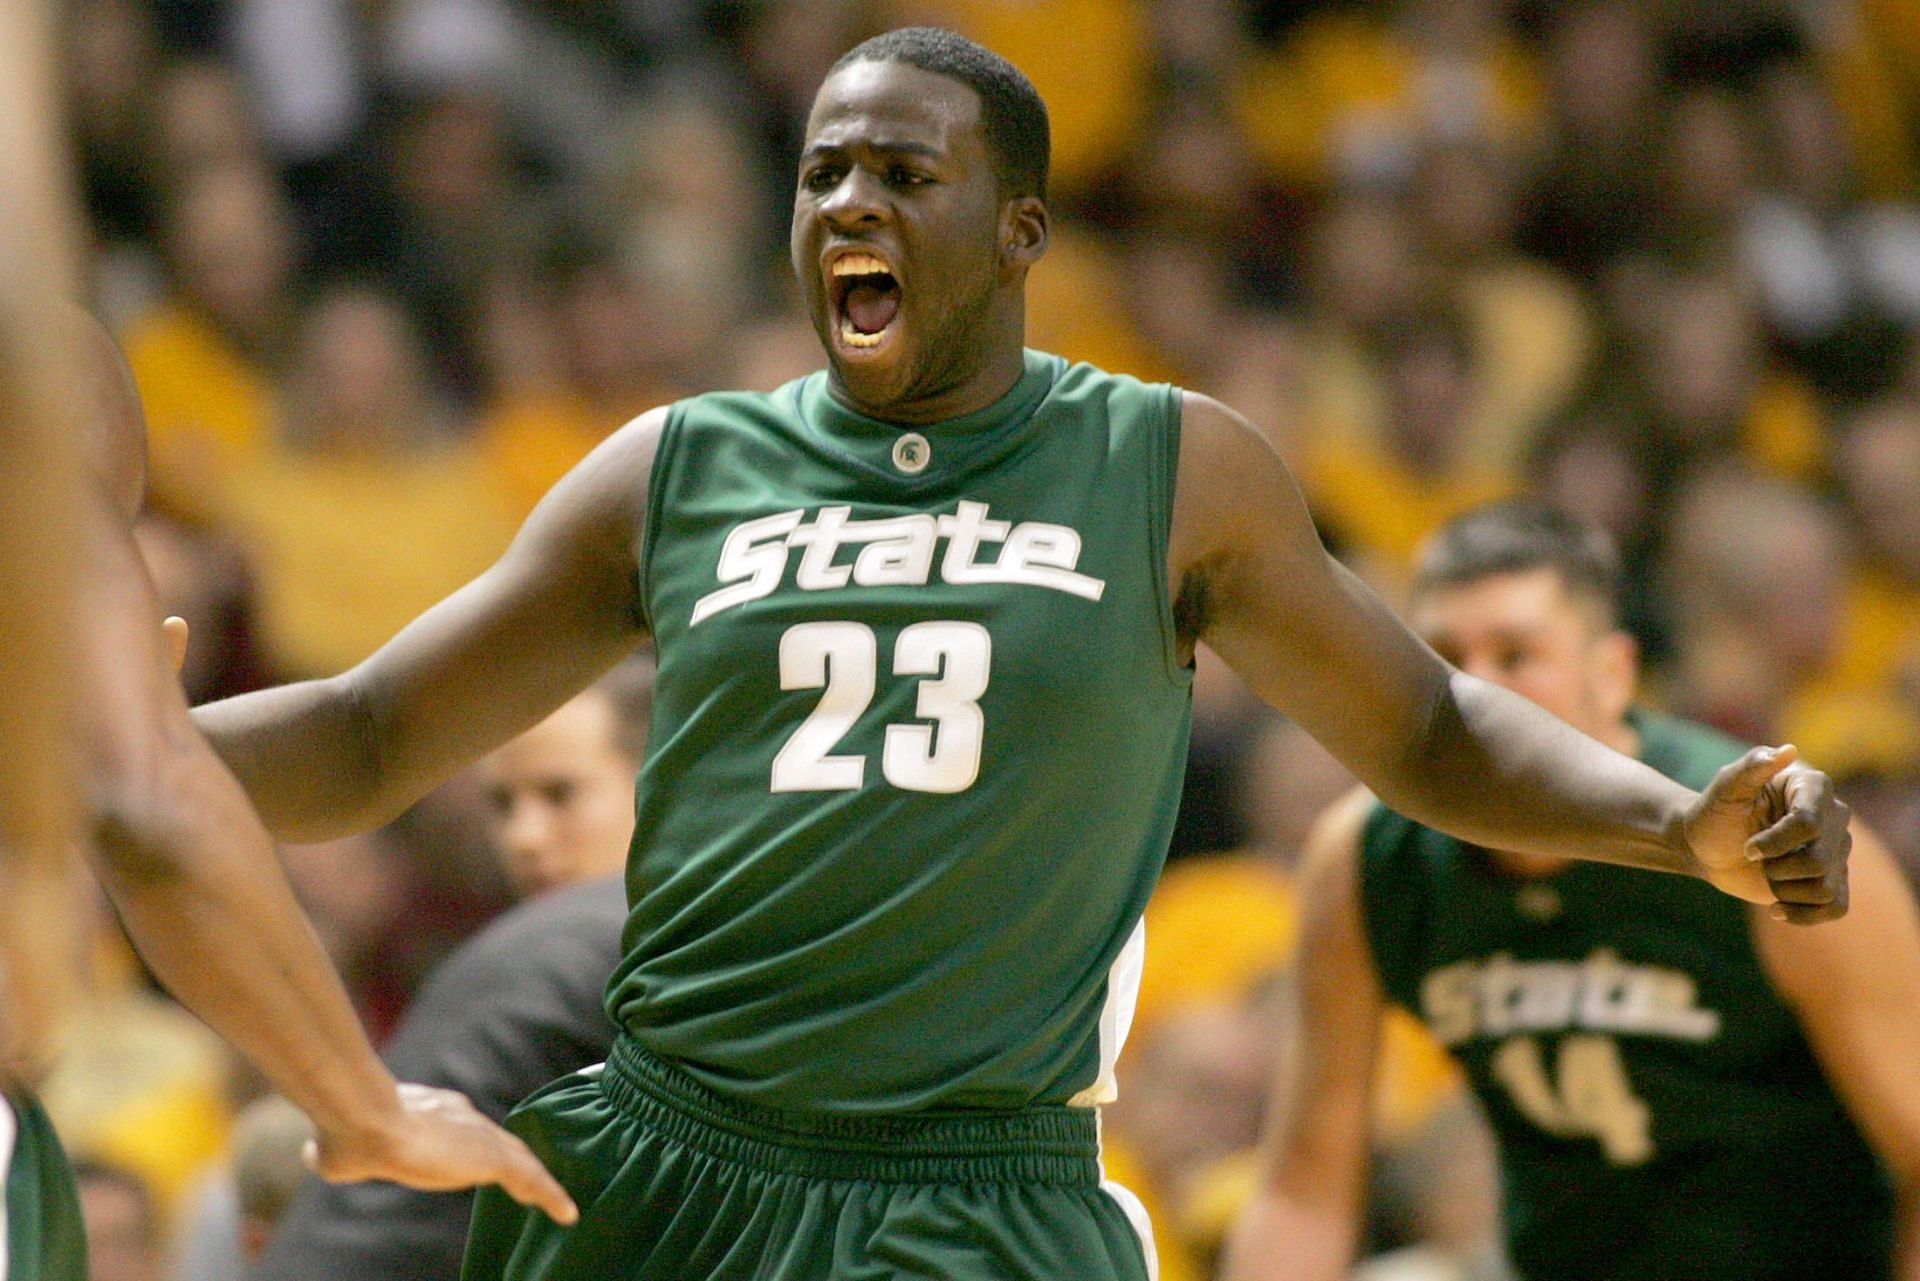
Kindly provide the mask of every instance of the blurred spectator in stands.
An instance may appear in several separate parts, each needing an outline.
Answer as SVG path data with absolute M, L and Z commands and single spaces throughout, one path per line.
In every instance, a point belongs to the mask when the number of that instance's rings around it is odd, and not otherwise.
M 243 1257 L 250 1262 L 258 1258 L 290 1205 L 293 1195 L 309 1173 L 303 1159 L 303 1149 L 313 1136 L 313 1126 L 306 1116 L 280 1095 L 270 1095 L 249 1106 L 236 1120 L 232 1149 L 233 1176 L 238 1198 L 240 1246 Z
M 1352 424 L 1347 432 L 1327 432 L 1311 445 L 1304 478 L 1318 514 L 1377 585 L 1396 588 L 1418 545 L 1435 527 L 1468 509 L 1511 493 L 1519 481 L 1517 462 L 1492 451 L 1481 457 L 1472 448 L 1478 433 L 1483 361 L 1463 316 L 1449 307 L 1429 305 L 1397 321 L 1378 337 L 1375 350 L 1381 384 L 1378 418 Z
M 1578 288 L 1561 273 L 1514 250 L 1513 153 L 1481 144 L 1435 144 L 1422 153 L 1411 204 L 1423 253 L 1449 287 L 1472 332 L 1473 347 L 1480 352 L 1478 406 L 1470 439 L 1460 442 L 1461 451 L 1491 468 L 1510 469 L 1518 465 L 1547 420 L 1562 409 L 1582 380 L 1597 347 L 1592 320 Z
M 1663 200 L 1642 214 L 1653 226 L 1657 248 L 1667 269 L 1703 274 L 1728 272 L 1739 265 L 1739 223 L 1754 194 L 1756 181 L 1754 143 L 1744 102 L 1728 89 L 1702 85 L 1682 92 L 1666 109 L 1660 181 Z
M 90 1281 L 161 1281 L 165 1246 L 160 1213 L 151 1190 L 138 1174 L 120 1167 L 90 1160 L 76 1161 L 74 1173 L 86 1230 Z
M 1654 142 L 1661 131 L 1656 53 L 1645 7 L 1602 0 L 1581 0 L 1557 8 L 1547 47 L 1550 118 L 1547 151 L 1522 204 L 1527 211 L 1520 243 L 1529 253 L 1556 264 L 1583 282 L 1592 280 L 1605 262 L 1638 245 L 1647 233 L 1648 212 L 1658 207 Z
M 1679 478 L 1719 457 L 1737 453 L 1771 474 L 1799 481 L 1816 480 L 1824 466 L 1824 413 L 1811 388 L 1801 379 L 1769 362 L 1750 295 L 1728 275 L 1676 276 L 1658 286 L 1651 303 L 1652 330 L 1627 377 L 1647 388 L 1656 466 L 1664 477 Z
M 1858 396 L 1885 388 L 1897 357 L 1900 328 L 1920 325 L 1920 215 L 1911 204 L 1862 200 L 1857 174 L 1851 165 L 1848 134 L 1824 86 L 1804 67 L 1782 64 L 1767 74 L 1759 98 L 1771 165 L 1765 193 L 1748 208 L 1741 228 L 1745 268 L 1756 280 L 1769 325 L 1827 392 Z
M 685 334 L 661 334 L 675 328 L 676 312 L 642 289 L 609 254 L 586 249 L 545 277 L 505 274 L 492 282 L 483 309 L 488 392 L 481 411 L 478 446 L 513 514 L 522 518 L 556 481 L 610 433 L 644 411 L 702 389 L 673 381 L 678 371 L 667 358 L 687 341 Z M 718 334 L 707 333 L 703 359 L 716 359 L 731 352 Z
M 1673 510 L 1667 582 L 1685 626 L 1680 637 L 1673 687 L 1684 695 L 1676 711 L 1753 741 L 1793 741 L 1817 761 L 1815 745 L 1796 733 L 1796 718 L 1805 714 L 1812 701 L 1829 693 L 1844 662 L 1843 606 L 1849 571 L 1848 542 L 1835 512 L 1808 492 L 1752 470 L 1728 465 L 1701 474 L 1680 493 Z
M 77 174 L 92 235 L 109 256 L 118 255 L 157 239 L 161 214 L 153 142 L 153 91 L 160 52 L 150 16 L 139 0 L 83 0 L 63 8 L 62 18 L 66 52 L 65 101 L 68 125 L 74 139 Z
M 703 385 L 716 374 L 714 349 L 723 346 L 720 326 L 753 308 L 768 278 L 791 275 L 784 246 L 770 243 L 764 235 L 774 200 L 785 211 L 784 189 L 763 186 L 747 134 L 729 105 L 717 97 L 715 87 L 680 77 L 661 77 L 603 134 L 604 145 L 586 189 L 586 221 L 626 274 L 680 296 L 698 292 L 702 312 L 712 320 L 689 314 L 682 325 L 653 327 L 684 331 L 686 377 Z
M 132 324 L 122 336 L 145 405 L 150 431 L 152 501 L 158 508 L 198 519 L 213 517 L 236 472 L 274 448 L 282 425 L 274 381 L 291 344 L 295 313 L 292 280 L 296 251 L 283 193 L 264 167 L 227 165 L 184 175 L 168 203 L 166 240 L 173 281 L 172 295 Z
M 227 64 L 210 58 L 170 63 L 161 75 L 155 102 L 157 137 L 156 146 L 165 181 L 172 185 L 204 171 L 266 164 L 267 158 L 242 84 Z
M 1313 191 L 1355 184 L 1380 191 L 1405 185 L 1424 139 L 1521 144 L 1539 131 L 1542 106 L 1538 71 L 1531 57 L 1500 21 L 1500 0 L 1406 0 L 1398 5 L 1331 6 L 1301 24 L 1278 51 L 1248 60 L 1239 96 L 1245 126 L 1261 159 L 1285 186 Z
M 263 640 L 274 668 L 290 676 L 343 671 L 369 654 L 405 623 L 489 566 L 510 540 L 513 524 L 491 476 L 426 379 L 418 333 L 390 295 L 369 287 L 337 284 L 322 293 L 304 319 L 284 397 L 287 410 L 284 446 L 257 459 L 226 497 L 224 508 L 258 572 Z
M 534 183 L 525 158 L 508 129 L 501 98 L 483 86 L 464 84 L 428 92 L 395 105 L 389 170 L 397 203 L 388 256 L 393 283 L 419 330 L 435 336 L 428 354 L 436 381 L 463 403 L 472 403 L 482 385 L 476 328 L 487 285 L 499 273 L 533 268 L 551 241 L 553 217 L 544 187 Z
M 227 1163 L 202 1185 L 182 1229 L 180 1246 L 170 1273 L 175 1281 L 243 1281 L 248 1264 L 260 1257 L 295 1193 L 308 1174 L 302 1151 L 315 1132 L 309 1119 L 281 1095 L 269 1094 L 253 1101 L 236 1117 Z

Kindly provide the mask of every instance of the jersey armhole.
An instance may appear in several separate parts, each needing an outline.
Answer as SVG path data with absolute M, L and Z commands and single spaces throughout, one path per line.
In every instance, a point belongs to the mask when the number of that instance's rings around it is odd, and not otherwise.
M 1371 856 L 1383 825 L 1393 822 L 1396 816 L 1376 799 L 1362 824 L 1354 857 L 1355 894 L 1362 940 L 1386 1004 L 1398 1006 L 1419 1017 L 1417 1006 L 1411 1004 L 1397 979 L 1405 968 L 1405 958 L 1383 956 L 1383 945 L 1392 943 L 1380 937 L 1384 914 L 1395 904 L 1394 888 L 1382 882 L 1393 874 L 1391 856 Z M 1398 892 L 1401 905 L 1408 906 L 1409 890 L 1404 887 Z
M 659 637 L 654 625 L 652 559 L 666 504 L 666 492 L 671 476 L 671 465 L 679 432 L 687 407 L 686 400 L 671 405 L 651 462 L 642 545 L 637 568 L 638 592 L 642 621 L 657 648 Z
M 1161 430 L 1151 433 L 1153 470 L 1148 497 L 1152 558 L 1152 580 L 1162 638 L 1163 656 L 1170 681 L 1178 687 L 1190 686 L 1193 676 L 1193 664 L 1180 662 L 1178 632 L 1167 565 L 1176 490 L 1182 423 L 1182 390 L 1176 386 L 1164 384 L 1154 389 L 1161 393 Z

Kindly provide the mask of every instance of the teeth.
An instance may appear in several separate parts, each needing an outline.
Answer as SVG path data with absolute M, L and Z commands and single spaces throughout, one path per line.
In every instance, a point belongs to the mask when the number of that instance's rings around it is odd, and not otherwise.
M 885 335 L 885 330 L 870 334 L 863 333 L 854 328 L 850 319 L 842 318 L 840 326 L 840 335 L 846 344 L 855 348 L 866 349 L 878 346 Z
M 860 275 L 884 273 L 891 274 L 890 269 L 886 263 L 874 255 L 856 252 L 847 254 L 835 259 L 830 266 L 830 274 L 835 278 L 851 275 Z

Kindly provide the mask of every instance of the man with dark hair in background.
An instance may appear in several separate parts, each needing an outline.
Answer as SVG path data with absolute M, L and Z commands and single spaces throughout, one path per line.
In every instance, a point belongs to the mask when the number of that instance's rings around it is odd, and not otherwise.
M 1920 1281 L 1920 912 L 1885 848 L 1855 824 L 1853 911 L 1840 922 L 1802 931 L 1698 884 L 1462 842 L 1398 815 L 1362 789 L 1327 811 L 1309 839 L 1302 879 L 1301 985 L 1291 1069 L 1272 1103 L 1268 1172 L 1237 1230 L 1226 1275 L 1233 1281 L 1331 1281 L 1346 1276 L 1363 1224 L 1374 1066 L 1387 1002 L 1414 1012 L 1461 1063 L 1498 1140 L 1507 1253 L 1528 1281 L 1890 1281 Z M 1617 561 L 1603 534 L 1551 509 L 1514 501 L 1455 519 L 1430 540 L 1416 568 L 1410 619 L 1443 658 L 1532 700 L 1594 737 L 1685 783 L 1701 783 L 1746 750 L 1720 734 L 1636 706 L 1637 651 L 1616 620 Z
M 1025 278 L 1048 246 L 1046 107 L 1018 69 L 955 33 L 914 27 L 882 35 L 843 56 L 815 96 L 794 194 L 791 257 L 829 367 L 769 394 L 708 394 L 649 412 L 614 434 L 543 499 L 501 561 L 346 674 L 213 703 L 196 715 L 278 833 L 312 840 L 380 822 L 459 767 L 529 726 L 650 637 L 660 661 L 653 734 L 639 783 L 624 951 L 606 1002 L 620 1030 L 606 1063 L 556 1082 L 521 1105 L 510 1122 L 591 1205 L 576 1228 L 554 1229 L 484 1193 L 477 1203 L 467 1277 L 643 1281 L 1142 1280 L 1153 1268 L 1139 1202 L 1100 1174 L 1096 1107 L 1111 1098 L 1144 948 L 1141 914 L 1167 850 L 1187 744 L 1192 653 L 1201 640 L 1395 804 L 1479 841 L 1695 874 L 1800 923 L 1844 912 L 1846 819 L 1826 780 L 1782 750 L 1752 752 L 1699 794 L 1576 734 L 1529 703 L 1444 665 L 1322 547 L 1287 468 L 1246 420 L 1213 400 L 1025 350 Z

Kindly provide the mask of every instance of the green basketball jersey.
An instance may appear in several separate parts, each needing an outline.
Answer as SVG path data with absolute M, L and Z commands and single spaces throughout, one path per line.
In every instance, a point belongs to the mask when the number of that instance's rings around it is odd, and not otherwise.
M 72 1169 L 44 1111 L 32 1099 L 0 1094 L 0 1173 L 4 1173 L 4 1223 L 0 1225 L 0 1281 L 86 1281 L 88 1274 L 85 1231 Z
M 1503 875 L 1481 852 L 1378 807 L 1364 827 L 1361 878 L 1367 936 L 1387 995 L 1419 1016 L 1462 1064 L 1496 1134 L 1502 1170 L 1507 1248 L 1522 1276 L 1539 1281 L 1735 1281 L 1881 1280 L 1890 1275 L 1891 1190 L 1882 1170 L 1827 1082 L 1793 1015 L 1772 989 L 1753 947 L 1747 906 L 1698 880 L 1586 862 L 1540 880 Z M 1744 748 L 1688 722 L 1635 712 L 1645 763 L 1698 789 Z
M 1179 422 L 1177 393 L 1030 351 L 1018 384 L 986 410 L 914 432 L 855 414 L 833 399 L 820 372 L 768 394 L 702 395 L 672 408 L 653 474 L 642 588 L 660 665 L 628 877 L 632 909 L 608 1001 L 613 1019 L 642 1045 L 730 1096 L 775 1107 L 849 1114 L 1104 1101 L 1131 1008 L 1144 941 L 1138 922 L 1166 850 L 1177 804 L 1190 718 L 1190 677 L 1178 659 L 1165 566 Z

